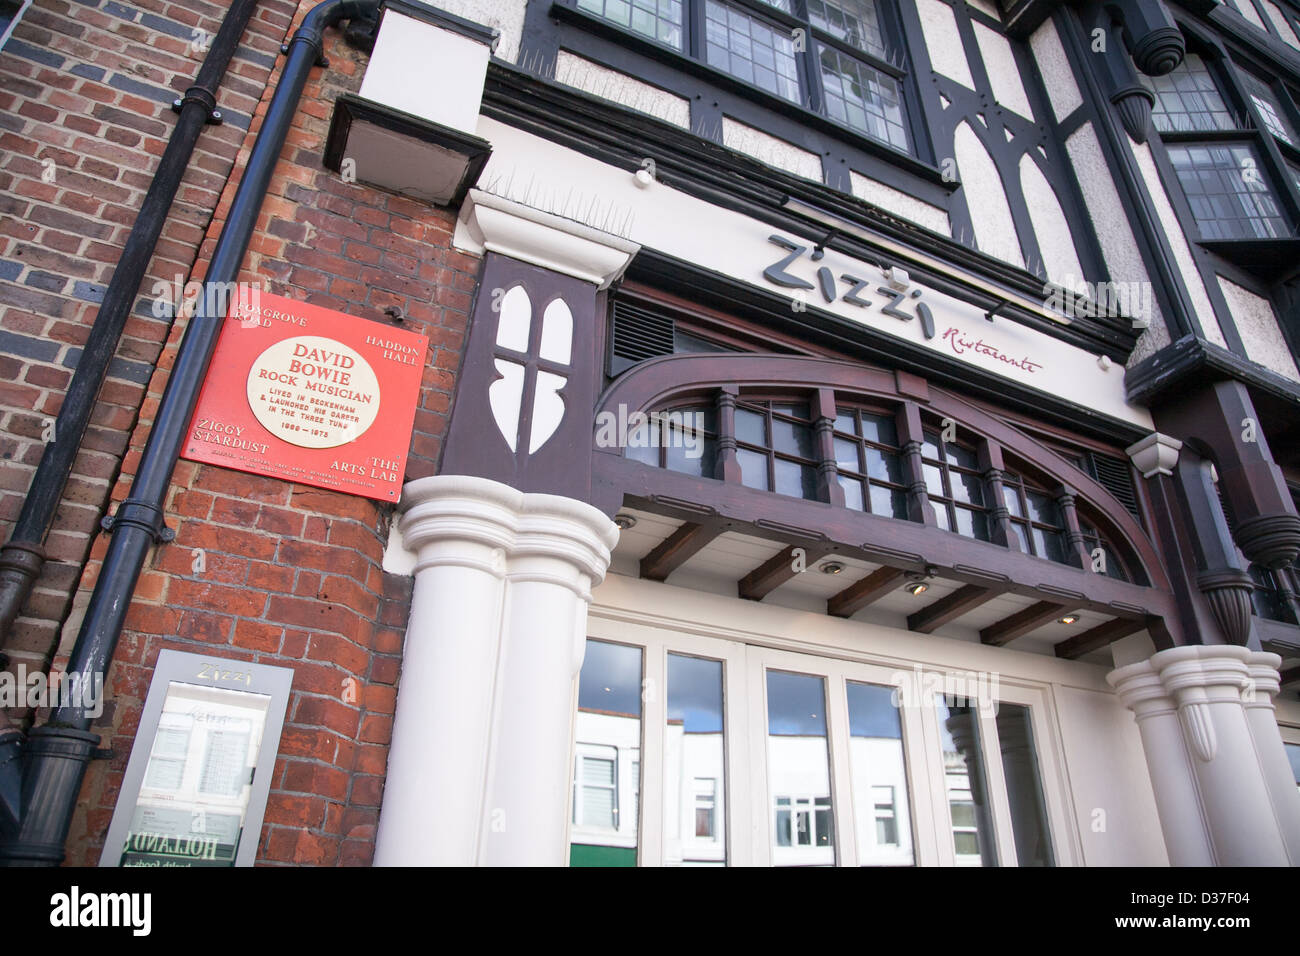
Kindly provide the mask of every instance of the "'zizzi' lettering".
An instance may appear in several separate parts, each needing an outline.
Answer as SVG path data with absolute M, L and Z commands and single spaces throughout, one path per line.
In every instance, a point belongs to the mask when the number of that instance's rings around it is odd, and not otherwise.
M 823 265 L 817 269 L 817 285 L 792 273 L 787 270 L 808 251 L 808 247 L 778 235 L 771 235 L 769 241 L 787 251 L 787 255 L 763 270 L 763 275 L 766 280 L 782 288 L 798 290 L 797 294 L 816 289 L 827 303 L 835 302 L 838 295 L 840 301 L 861 308 L 872 307 L 876 302 L 868 297 L 870 281 L 848 274 L 841 274 L 838 279 L 850 287 L 840 296 L 834 272 Z M 933 314 L 927 303 L 917 301 L 915 315 L 902 310 L 899 306 L 910 299 L 919 300 L 925 290 L 904 285 L 903 289 L 880 286 L 875 290 L 891 300 L 881 310 L 882 314 L 905 321 L 919 319 L 926 339 L 934 339 L 936 332 Z M 820 251 L 811 256 L 815 260 L 822 258 Z

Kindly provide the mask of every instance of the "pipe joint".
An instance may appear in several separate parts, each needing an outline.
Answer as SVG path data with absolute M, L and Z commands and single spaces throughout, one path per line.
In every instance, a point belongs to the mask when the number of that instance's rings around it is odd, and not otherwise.
M 222 115 L 216 108 L 216 98 L 212 91 L 199 85 L 195 85 L 188 88 L 183 96 L 173 101 L 172 111 L 178 114 L 190 103 L 195 103 L 203 108 L 208 123 L 219 125 L 222 121 Z
M 156 543 L 167 543 L 175 539 L 175 530 L 165 524 L 163 511 L 151 503 L 138 499 L 128 499 L 120 505 L 116 514 L 104 517 L 101 524 L 104 530 L 111 534 L 123 525 L 134 526 L 146 531 Z

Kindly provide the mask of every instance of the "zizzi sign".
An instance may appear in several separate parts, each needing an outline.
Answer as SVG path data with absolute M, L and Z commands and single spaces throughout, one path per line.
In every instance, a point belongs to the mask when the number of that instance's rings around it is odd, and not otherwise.
M 925 342 L 936 341 L 943 349 L 967 360 L 986 360 L 1033 375 L 1044 369 L 1044 363 L 995 341 L 995 337 L 972 331 L 948 320 L 945 312 L 936 313 L 929 303 L 921 300 L 927 290 L 913 285 L 907 273 L 898 269 L 884 270 L 882 279 L 876 282 L 851 272 L 834 270 L 823 264 L 814 271 L 815 282 L 789 271 L 807 255 L 812 262 L 821 262 L 826 254 L 820 250 L 809 251 L 809 247 L 778 235 L 771 235 L 768 241 L 786 250 L 786 254 L 763 270 L 763 276 L 770 283 L 785 289 L 795 290 L 795 310 L 807 305 L 808 292 L 817 292 L 826 304 L 842 303 L 855 309 L 873 310 L 882 316 L 908 323 L 917 322 Z
M 423 335 L 382 326 L 312 305 L 263 293 L 255 299 L 241 297 L 231 308 L 198 403 L 183 456 L 197 461 L 389 501 L 399 498 L 428 341 Z

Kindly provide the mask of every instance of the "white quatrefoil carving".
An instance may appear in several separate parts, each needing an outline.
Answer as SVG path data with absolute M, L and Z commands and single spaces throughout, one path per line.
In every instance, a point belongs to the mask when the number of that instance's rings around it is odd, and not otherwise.
M 560 393 L 567 381 L 572 355 L 573 321 L 571 310 L 559 297 L 550 302 L 543 315 L 537 355 L 530 354 L 533 305 L 523 286 L 515 285 L 500 298 L 494 365 L 499 377 L 489 387 L 489 402 L 495 423 L 513 453 L 518 451 L 521 412 L 529 376 L 533 376 L 533 398 L 527 449 L 528 456 L 536 453 L 557 431 L 564 417 L 565 405 Z

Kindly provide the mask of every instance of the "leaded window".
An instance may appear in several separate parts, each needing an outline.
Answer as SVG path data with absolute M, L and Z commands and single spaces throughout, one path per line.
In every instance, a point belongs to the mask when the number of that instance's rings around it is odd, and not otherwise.
M 670 470 L 698 477 L 713 477 L 716 459 L 717 431 L 716 409 L 711 406 L 694 405 L 653 413 L 636 422 L 631 422 L 626 441 L 627 457 Z
M 1265 179 L 1256 150 L 1249 143 L 1228 144 L 1169 145 L 1168 155 L 1181 184 L 1203 239 L 1241 239 L 1288 237 L 1291 231 L 1276 198 Z
M 817 470 L 818 462 L 808 404 L 804 402 L 746 402 L 737 404 L 735 415 L 737 454 L 744 484 L 749 487 L 814 500 L 818 498 Z
M 846 506 L 852 509 L 902 519 L 909 517 L 903 469 L 899 455 L 897 431 L 892 417 L 863 410 L 842 408 L 837 410 L 834 430 L 834 445 L 839 484 L 844 493 Z
M 640 35 L 680 50 L 683 46 L 683 0 L 577 0 L 578 8 L 589 12 Z
M 1230 111 L 1210 71 L 1200 56 L 1188 52 L 1179 68 L 1163 76 L 1147 78 L 1158 100 L 1151 115 L 1156 129 L 1162 132 L 1171 132 L 1228 130 L 1238 128 L 1239 124 Z
M 892 7 L 881 0 L 606 0 L 572 0 L 577 9 L 702 62 L 749 86 L 816 112 L 875 141 L 907 153 L 915 153 L 907 111 L 905 62 Z
M 731 5 L 706 0 L 706 61 L 740 79 L 793 102 L 800 102 L 800 90 L 794 38 L 774 25 Z
M 1003 480 L 1004 502 L 1010 514 L 1010 525 L 1022 552 L 1061 563 L 1067 563 L 1067 542 L 1065 522 L 1056 501 L 1046 492 L 1029 484 L 1019 474 L 1007 473 Z
M 1233 246 L 1231 242 L 1288 239 L 1294 236 L 1291 162 L 1300 161 L 1300 136 L 1292 96 L 1281 84 L 1272 83 L 1207 49 L 1204 53 L 1189 52 L 1180 67 L 1165 76 L 1145 79 L 1157 97 L 1152 117 L 1174 177 L 1178 180 L 1201 241 L 1219 243 L 1214 250 L 1248 268 L 1261 261 L 1255 245 Z
M 977 453 L 967 446 L 954 442 L 945 441 L 941 433 L 926 431 L 922 445 L 923 473 L 928 497 L 939 528 L 984 541 L 990 540 L 988 507 L 984 482 L 979 470 Z

